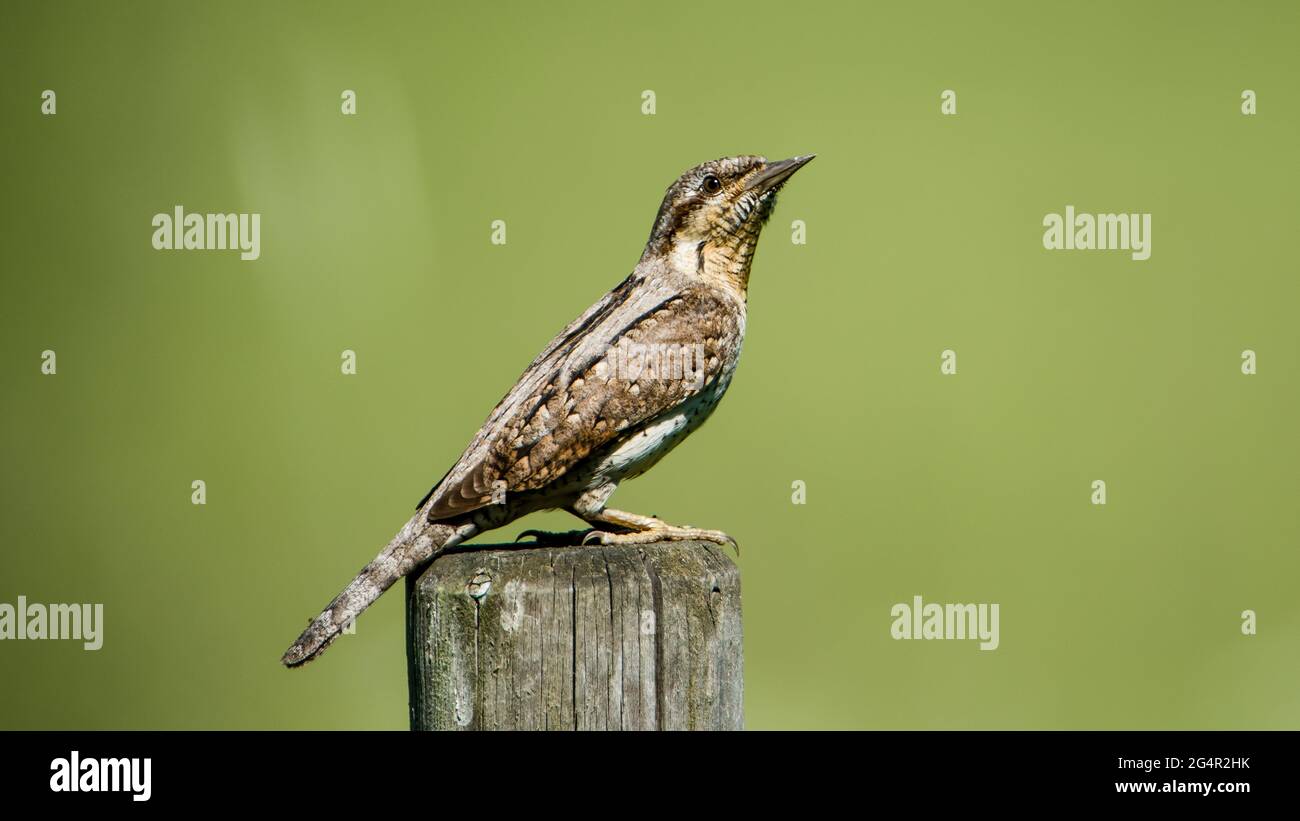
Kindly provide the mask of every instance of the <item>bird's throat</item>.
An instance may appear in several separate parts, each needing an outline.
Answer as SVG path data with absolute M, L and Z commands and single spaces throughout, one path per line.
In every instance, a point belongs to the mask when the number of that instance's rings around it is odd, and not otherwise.
M 700 252 L 700 275 L 714 283 L 730 287 L 743 298 L 746 294 L 755 243 L 732 242 L 719 244 L 705 242 Z

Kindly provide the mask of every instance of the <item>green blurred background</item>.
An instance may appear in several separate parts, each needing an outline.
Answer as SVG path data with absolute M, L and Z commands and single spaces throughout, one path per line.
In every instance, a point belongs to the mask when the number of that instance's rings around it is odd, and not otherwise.
M 664 188 L 687 167 L 726 154 L 820 154 L 785 190 L 754 265 L 745 359 L 714 420 L 650 474 L 618 491 L 616 506 L 732 532 L 743 544 L 747 721 L 750 728 L 1157 728 L 1300 727 L 1300 557 L 1296 223 L 1300 15 L 1295 4 L 833 4 L 663 2 L 642 4 L 14 4 L 0 35 L 0 110 L 3 118 L 0 601 L 104 602 L 105 647 L 86 653 L 77 642 L 0 642 L 0 728 L 401 728 L 407 726 L 402 594 L 386 595 L 327 656 L 301 673 L 281 670 L 277 658 L 307 620 L 392 536 L 536 351 L 635 265 Z M 1002 647 L 890 639 L 890 606 L 919 594 L 934 602 L 999 602 Z M 1087 212 L 1151 212 L 1153 256 L 1043 250 L 1041 219 L 1070 205 Z M 261 212 L 263 253 L 153 251 L 151 217 L 180 204 L 190 211 Z M 525 527 L 571 528 L 577 520 L 549 513 L 478 540 L 508 540 Z M 942 90 L 958 92 L 958 116 L 939 115 Z M 958 375 L 939 375 L 942 349 L 958 352 Z M 1092 479 L 1108 481 L 1109 504 L 1090 504 Z M 1242 89 L 1258 92 L 1258 116 L 1240 114 Z M 1259 635 L 1242 636 L 1239 613 L 1259 613 Z M 340 375 L 342 350 L 358 352 L 358 375 Z M 508 222 L 508 245 L 489 243 L 492 220 Z M 1239 372 L 1244 348 L 1258 351 L 1259 374 Z M 342 90 L 357 91 L 357 116 L 340 114 Z M 207 481 L 207 506 L 190 504 L 192 480 Z M 57 115 L 40 115 L 40 93 L 57 91 Z M 58 375 L 40 375 L 44 349 L 57 351 Z M 807 222 L 807 245 L 791 244 L 793 219 Z M 791 504 L 792 481 L 807 482 L 807 505 Z M 644 89 L 657 93 L 657 114 L 640 113 Z

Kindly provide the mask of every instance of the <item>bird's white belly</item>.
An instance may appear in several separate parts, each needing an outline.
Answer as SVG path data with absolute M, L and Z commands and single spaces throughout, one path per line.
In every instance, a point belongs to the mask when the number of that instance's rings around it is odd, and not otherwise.
M 705 389 L 644 427 L 604 457 L 594 470 L 594 476 L 616 481 L 637 476 L 648 469 L 707 419 L 720 400 L 730 381 L 730 373 L 711 389 Z

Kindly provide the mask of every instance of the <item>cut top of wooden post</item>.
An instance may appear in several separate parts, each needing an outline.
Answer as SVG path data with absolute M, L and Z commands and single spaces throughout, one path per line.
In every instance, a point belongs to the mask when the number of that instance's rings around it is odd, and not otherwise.
M 449 553 L 436 559 L 423 573 L 406 579 L 411 729 L 741 729 L 743 725 L 743 659 L 739 569 L 719 547 L 698 541 L 628 546 L 478 548 Z

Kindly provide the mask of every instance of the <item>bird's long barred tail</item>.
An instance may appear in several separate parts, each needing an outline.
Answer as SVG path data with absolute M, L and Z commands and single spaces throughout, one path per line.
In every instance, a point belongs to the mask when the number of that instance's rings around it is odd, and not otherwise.
M 288 667 L 298 667 L 312 660 L 324 652 L 349 624 L 397 581 L 440 552 L 471 537 L 477 529 L 471 524 L 428 523 L 425 512 L 421 510 L 403 527 L 383 551 L 376 556 L 312 622 L 282 657 L 281 662 Z

